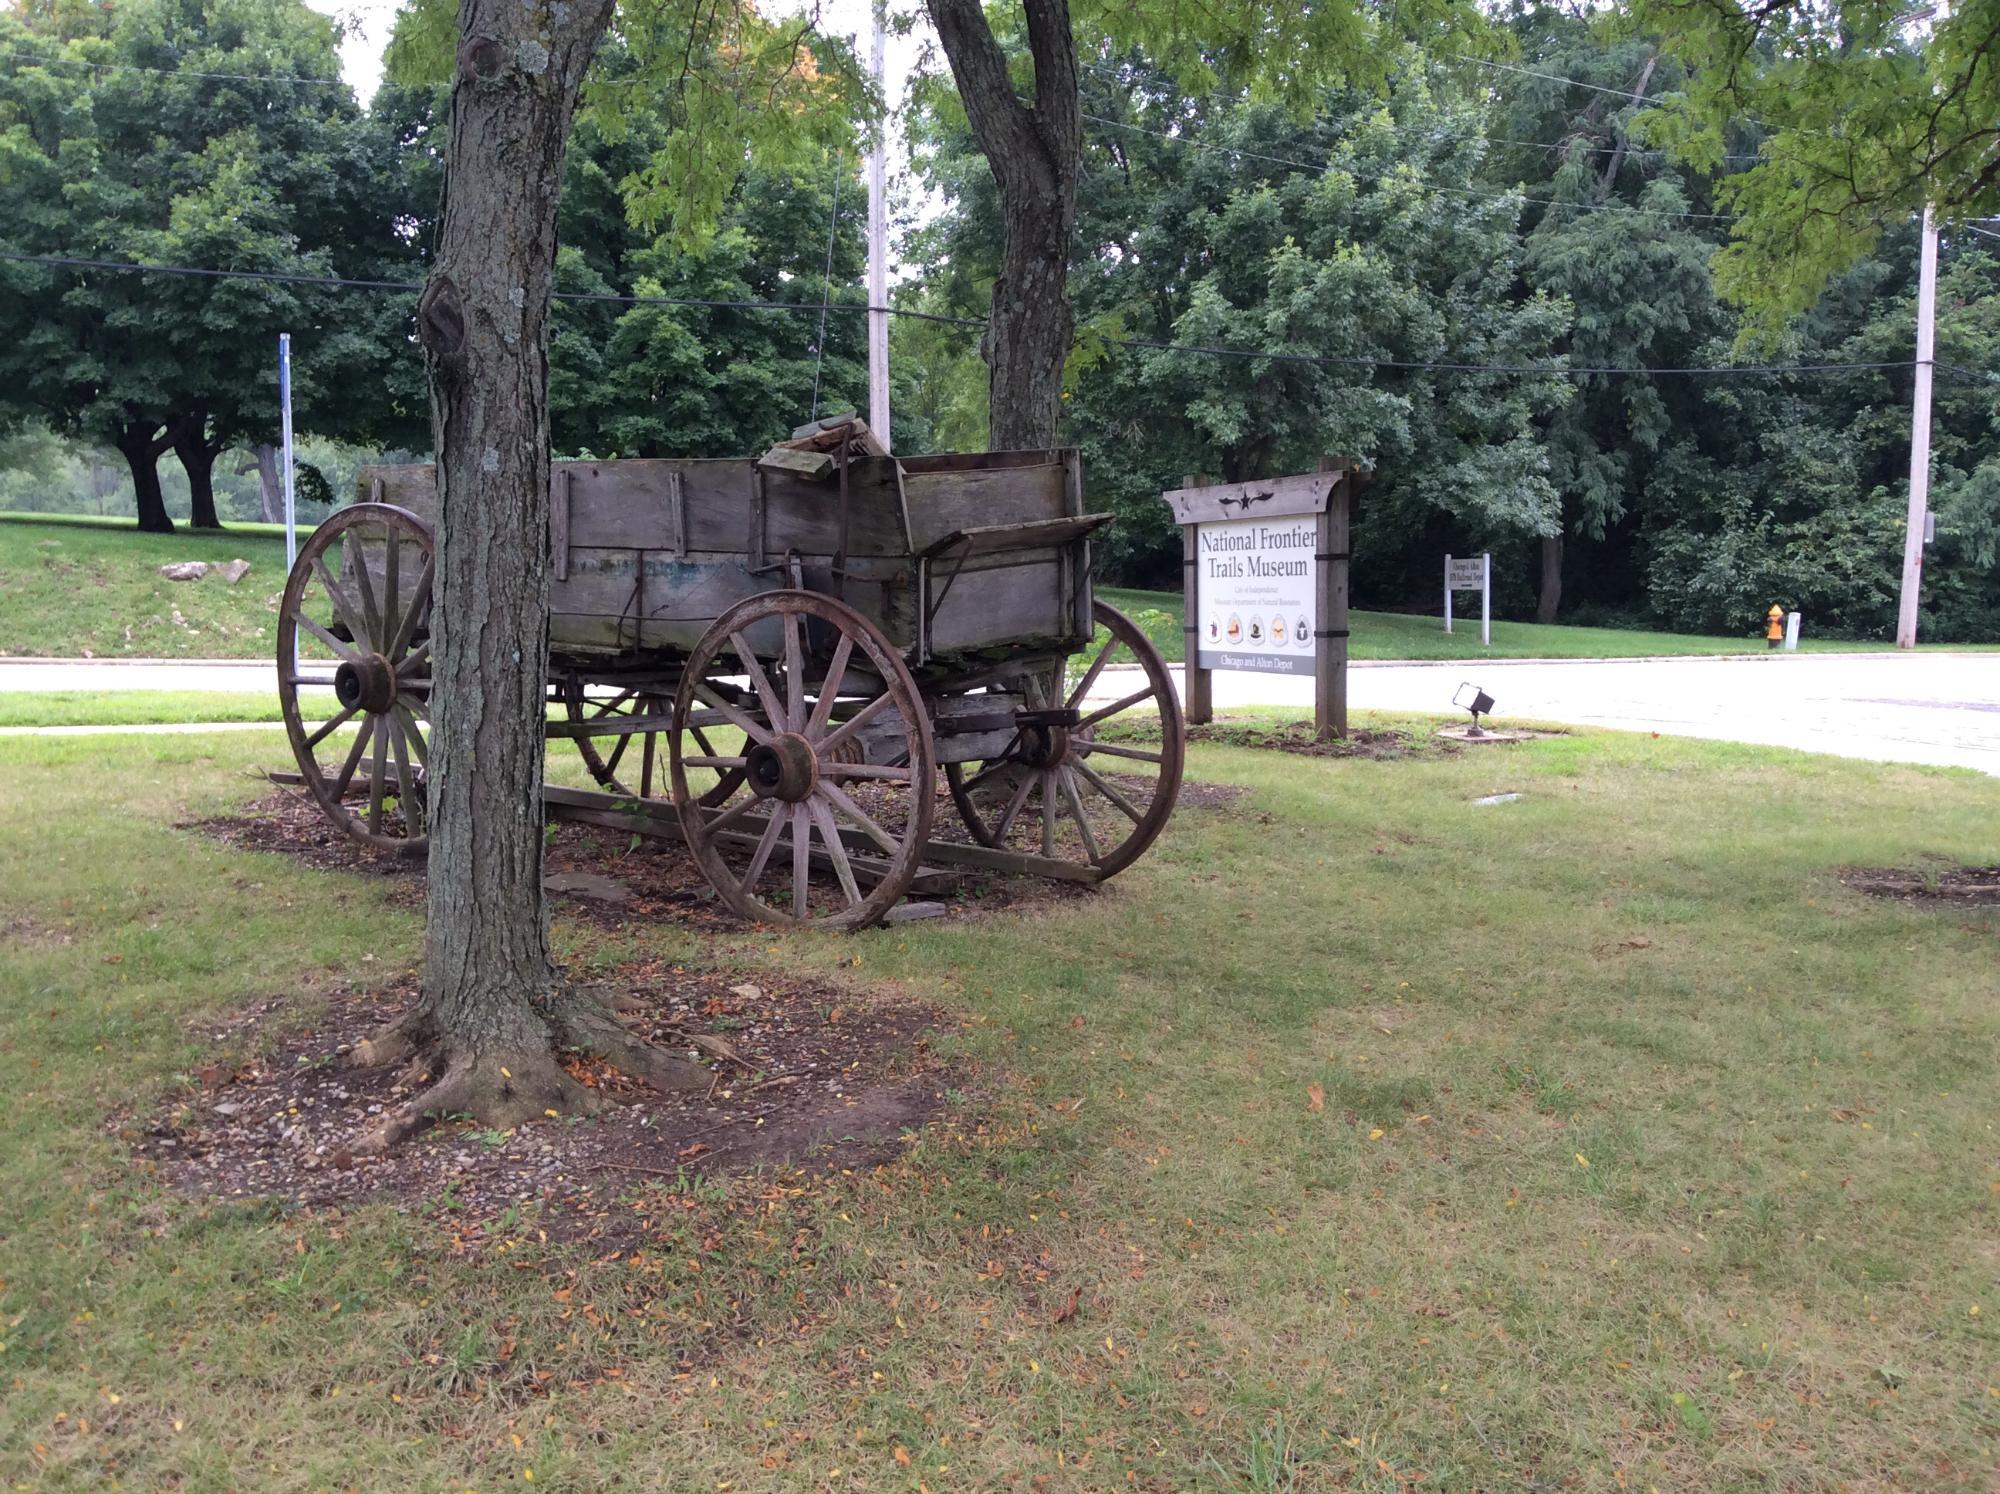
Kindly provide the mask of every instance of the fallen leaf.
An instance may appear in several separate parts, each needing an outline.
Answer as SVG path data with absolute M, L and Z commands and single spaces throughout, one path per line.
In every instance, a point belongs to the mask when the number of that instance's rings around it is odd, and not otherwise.
M 1051 1318 L 1052 1325 L 1060 1325 L 1075 1317 L 1080 1307 L 1081 1291 L 1080 1287 L 1073 1288 L 1065 1303 Z
M 1325 1092 L 1323 1086 L 1317 1083 L 1309 1084 L 1307 1089 L 1308 1107 L 1310 1112 L 1322 1112 L 1325 1107 Z
M 894 1460 L 899 1466 L 908 1467 L 912 1465 L 912 1457 L 906 1448 L 901 1445 L 896 1445 L 893 1450 L 892 1455 Z

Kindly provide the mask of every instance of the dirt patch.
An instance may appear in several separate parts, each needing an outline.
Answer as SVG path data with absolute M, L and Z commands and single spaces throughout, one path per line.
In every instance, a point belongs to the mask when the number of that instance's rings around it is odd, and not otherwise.
M 447 1121 L 380 1157 L 355 1156 L 352 1145 L 384 1113 L 410 1098 L 400 1070 L 352 1067 L 351 1050 L 415 999 L 408 987 L 337 995 L 307 1027 L 289 1026 L 282 998 L 204 1025 L 200 1037 L 214 1052 L 250 1055 L 204 1064 L 149 1114 L 114 1116 L 110 1126 L 174 1188 L 212 1200 L 273 1199 L 304 1206 L 341 1206 L 370 1201 L 419 1201 L 464 1223 L 534 1206 L 579 1234 L 596 1234 L 618 1198 L 643 1183 L 676 1182 L 770 1166 L 813 1170 L 874 1165 L 943 1109 L 952 1073 L 931 1051 L 931 1035 L 950 1020 L 934 1007 L 807 981 L 642 964 L 622 969 L 605 985 L 644 1004 L 634 1030 L 711 1066 L 716 1080 L 707 1095 L 662 1095 L 595 1059 L 573 1054 L 571 1071 L 609 1101 L 597 1116 L 548 1120 L 502 1132 Z M 696 1053 L 688 1037 L 697 1033 L 723 1042 L 736 1059 Z
M 1455 755 L 1461 748 L 1433 737 L 1392 730 L 1353 729 L 1347 738 L 1320 742 L 1311 720 L 1272 723 L 1267 721 L 1223 719 L 1186 727 L 1189 742 L 1285 752 L 1310 757 L 1388 760 Z
M 1843 868 L 1838 875 L 1843 884 L 1866 895 L 1910 902 L 1954 907 L 1977 906 L 2000 906 L 2000 865 L 1984 867 L 1947 866 L 1939 868 Z
M 571 913 L 610 928 L 667 924 L 702 931 L 743 928 L 741 921 L 720 901 L 690 854 L 680 845 L 591 825 L 555 821 L 545 856 L 545 884 L 558 903 Z M 247 806 L 241 814 L 208 818 L 185 826 L 236 848 L 289 855 L 313 867 L 393 880 L 412 904 L 421 906 L 425 889 L 425 863 L 355 841 L 334 827 L 311 799 L 281 789 Z M 1097 894 L 1091 886 L 995 873 L 969 872 L 947 890 L 913 892 L 913 898 L 943 903 L 948 918 L 967 919 L 1018 906 L 1059 904 Z M 942 792 L 932 822 L 939 839 L 970 840 L 948 798 Z M 1190 784 L 1183 787 L 1183 804 L 1202 802 Z

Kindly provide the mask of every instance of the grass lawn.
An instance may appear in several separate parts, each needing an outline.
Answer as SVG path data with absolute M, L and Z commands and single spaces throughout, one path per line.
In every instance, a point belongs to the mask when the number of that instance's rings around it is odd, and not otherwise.
M 282 718 L 276 695 L 246 692 L 109 690 L 99 691 L 0 692 L 0 727 L 189 723 L 280 722 Z
M 1997 858 L 2000 784 L 1985 778 L 1668 739 L 1579 735 L 1446 758 L 1330 761 L 1198 747 L 1191 773 L 1246 796 L 1182 814 L 1156 850 L 1095 899 L 846 938 L 650 933 L 640 942 L 658 958 L 797 971 L 937 1001 L 964 1024 L 939 1038 L 969 1070 L 957 1111 L 882 1170 L 794 1186 L 756 1177 L 705 1194 L 640 1269 L 549 1244 L 533 1211 L 475 1250 L 434 1210 L 301 1213 L 166 1195 L 129 1157 L 106 1113 L 154 1103 L 243 1037 L 218 1019 L 275 994 L 302 1024 L 331 990 L 392 980 L 418 958 L 419 922 L 382 881 L 224 849 L 175 825 L 252 796 L 247 769 L 286 756 L 278 734 L 0 741 L 0 1174 L 0 1481 L 33 1487 L 356 1488 L 759 1489 L 1808 1488 L 1992 1489 L 2000 1475 L 1999 913 L 1867 900 L 1840 885 L 1835 866 Z M 631 938 L 559 918 L 563 956 L 582 969 L 633 957 Z M 1502 788 L 1526 797 L 1491 809 L 1469 800 Z
M 269 656 L 275 648 L 277 601 L 285 582 L 283 537 L 229 531 L 220 536 L 187 532 L 164 536 L 140 534 L 127 523 L 120 525 L 0 521 L 0 655 L 78 657 L 86 651 L 97 657 L 238 658 Z M 160 565 L 179 560 L 225 561 L 246 558 L 253 568 L 233 587 L 213 576 L 190 582 L 172 582 L 157 574 Z
M 1709 655 L 1766 651 L 1761 634 L 1736 638 L 1687 635 L 1646 631 L 1494 621 L 1491 648 L 1481 646 L 1476 607 L 1469 622 L 1459 615 L 1452 635 L 1443 633 L 1441 618 L 1361 611 L 1351 611 L 1350 658 L 1358 660 L 1427 660 L 1517 658 L 1606 658 Z M 1129 613 L 1167 613 L 1147 619 L 1147 631 L 1169 662 L 1184 658 L 1182 594 L 1100 586 L 1096 595 Z M 1817 640 L 1806 634 L 1800 648 L 1807 652 L 1880 651 L 1888 644 Z

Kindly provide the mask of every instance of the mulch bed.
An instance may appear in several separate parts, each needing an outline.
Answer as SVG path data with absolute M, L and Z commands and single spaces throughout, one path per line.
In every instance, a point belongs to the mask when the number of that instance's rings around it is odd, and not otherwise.
M 671 1050 L 692 1053 L 688 1033 L 724 1039 L 742 1062 L 703 1058 L 717 1076 L 708 1095 L 664 1095 L 598 1061 L 572 1056 L 570 1070 L 608 1100 L 596 1117 L 547 1120 L 501 1133 L 462 1123 L 441 1123 L 381 1157 L 356 1156 L 352 1145 L 384 1112 L 409 1099 L 401 1067 L 359 1068 L 347 1055 L 416 998 L 409 986 L 334 995 L 314 1021 L 295 1026 L 282 998 L 203 1026 L 199 1037 L 218 1057 L 148 1113 L 113 1116 L 110 1126 L 175 1189 L 213 1201 L 273 1199 L 306 1207 L 403 1200 L 447 1210 L 460 1225 L 535 1207 L 576 1235 L 592 1234 L 633 1186 L 769 1167 L 816 1170 L 874 1165 L 942 1109 L 952 1070 L 931 1051 L 930 1034 L 951 1020 L 929 1005 L 761 972 L 750 976 L 637 963 L 599 984 L 644 1003 L 636 1030 Z
M 701 931 L 743 930 L 743 922 L 719 900 L 688 850 L 676 843 L 634 838 L 611 829 L 556 821 L 545 857 L 545 885 L 564 908 L 609 928 L 665 924 Z M 337 829 L 306 794 L 280 789 L 247 806 L 241 814 L 209 818 L 187 826 L 238 849 L 276 852 L 294 857 L 316 868 L 391 879 L 403 885 L 411 902 L 421 904 L 425 886 L 425 863 L 356 842 Z M 952 896 L 925 899 L 944 902 L 948 918 L 968 918 L 1013 907 L 1058 904 L 1096 894 L 1086 885 L 985 872 L 969 872 Z M 948 799 L 942 796 L 933 819 L 933 833 L 942 839 L 969 839 Z M 1202 801 L 1195 785 L 1183 788 L 1182 804 L 1192 807 Z
M 1285 752 L 1309 757 L 1396 760 L 1416 757 L 1453 755 L 1462 750 L 1457 744 L 1394 730 L 1352 729 L 1346 739 L 1318 741 L 1314 724 L 1309 720 L 1277 723 L 1221 720 L 1203 724 L 1191 724 L 1185 729 L 1189 742 Z
M 1847 887 L 1867 895 L 1912 903 L 1954 907 L 1977 906 L 2000 906 L 2000 865 L 1984 867 L 1953 867 L 1929 870 L 1918 868 L 1843 868 L 1838 875 Z

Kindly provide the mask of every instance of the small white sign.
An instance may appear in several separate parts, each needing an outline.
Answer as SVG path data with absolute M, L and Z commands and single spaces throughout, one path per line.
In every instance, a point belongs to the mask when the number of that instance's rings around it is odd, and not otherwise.
M 1203 523 L 1197 529 L 1196 607 L 1200 632 L 1196 662 L 1201 668 L 1308 674 L 1314 673 L 1317 620 L 1315 574 L 1316 515 Z
M 1447 558 L 1448 587 L 1455 591 L 1475 591 L 1484 589 L 1486 577 L 1486 556 L 1466 559 Z
M 1481 596 L 1481 633 L 1483 646 L 1490 646 L 1490 552 L 1474 558 L 1445 557 L 1444 617 L 1444 631 L 1448 634 L 1453 631 L 1453 594 L 1460 591 L 1478 591 Z

